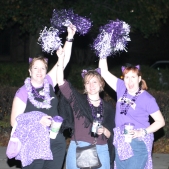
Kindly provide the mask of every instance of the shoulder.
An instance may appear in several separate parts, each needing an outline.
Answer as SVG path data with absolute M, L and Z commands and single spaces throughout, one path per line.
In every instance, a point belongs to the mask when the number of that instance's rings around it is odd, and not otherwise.
M 19 88 L 16 92 L 16 96 L 18 94 L 26 93 L 25 92 L 27 93 L 25 85 L 23 85 L 23 86 Z
M 143 92 L 142 92 L 141 96 L 145 98 L 146 99 L 155 99 L 149 92 L 145 91 Z
M 126 88 L 123 80 L 122 80 L 118 78 L 117 83 L 116 91 L 117 93 L 120 89 L 121 92 L 121 89 L 125 89 Z
M 45 80 L 46 78 L 48 82 L 51 86 L 52 84 L 52 88 L 53 86 L 54 88 L 52 78 L 47 74 L 45 78 Z

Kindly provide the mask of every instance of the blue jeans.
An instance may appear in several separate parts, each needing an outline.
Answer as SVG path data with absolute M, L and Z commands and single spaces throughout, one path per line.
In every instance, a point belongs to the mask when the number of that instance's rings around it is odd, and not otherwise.
M 139 140 L 137 137 L 135 140 L 134 138 L 130 144 L 132 148 L 134 155 L 128 159 L 126 160 L 121 160 L 120 161 L 119 156 L 117 152 L 117 149 L 115 150 L 116 154 L 115 160 L 117 169 L 144 169 L 145 166 L 148 159 L 148 152 L 146 146 L 144 142 Z
M 110 169 L 110 159 L 109 155 L 108 146 L 107 144 L 104 145 L 96 145 L 98 155 L 102 165 L 103 166 L 98 169 Z M 71 141 L 68 149 L 66 160 L 66 169 L 78 169 L 76 165 L 76 149 L 77 145 L 76 145 L 75 141 Z M 80 147 L 86 146 L 91 144 L 90 143 L 81 141 L 77 141 Z

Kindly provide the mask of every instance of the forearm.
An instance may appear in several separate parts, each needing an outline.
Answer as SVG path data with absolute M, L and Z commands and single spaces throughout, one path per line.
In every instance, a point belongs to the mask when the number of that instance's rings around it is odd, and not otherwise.
M 64 57 L 60 57 L 59 59 L 58 57 L 57 68 L 57 79 L 58 85 L 62 85 L 64 82 L 64 70 L 63 72 L 64 68 L 63 66 L 64 64 Z
M 161 128 L 165 125 L 165 123 L 164 119 L 160 110 L 156 111 L 156 112 L 151 114 L 151 118 L 152 117 L 154 121 L 150 126 L 146 128 L 146 130 L 148 134 L 151 133 L 155 132 Z
M 107 138 L 109 138 L 111 135 L 110 131 L 106 128 L 104 126 L 103 133 L 106 137 Z
M 71 55 L 72 48 L 72 44 L 73 42 L 66 41 L 64 47 L 63 48 L 65 52 L 65 56 L 64 63 L 63 67 L 65 68 L 67 65 L 70 59 Z M 72 37 L 73 38 L 68 38 L 70 39 L 74 38 Z
M 105 59 L 99 59 L 99 67 L 101 70 L 108 71 L 107 58 L 103 58 Z
M 165 125 L 165 122 L 163 121 L 155 121 L 155 122 L 150 125 L 150 126 L 146 128 L 147 134 L 156 132 L 157 131 Z

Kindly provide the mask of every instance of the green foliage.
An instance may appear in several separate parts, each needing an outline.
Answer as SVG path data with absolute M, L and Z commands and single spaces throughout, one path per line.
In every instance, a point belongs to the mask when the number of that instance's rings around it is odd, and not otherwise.
M 28 71 L 28 63 L 0 63 L 0 85 L 3 86 L 7 86 L 18 87 L 22 86 L 25 79 L 25 78 L 29 76 Z M 168 81 L 167 85 L 159 83 L 159 72 L 156 70 L 152 69 L 148 66 L 142 65 L 141 67 L 142 73 L 142 77 L 146 82 L 148 86 L 149 89 L 160 90 L 160 91 L 169 90 L 169 75 L 168 77 L 169 71 L 169 70 L 161 70 L 161 73 L 166 76 L 164 78 L 167 83 Z M 83 89 L 83 85 L 81 75 L 81 71 L 84 69 L 93 69 L 97 68 L 98 65 L 87 65 L 69 64 L 65 71 L 65 75 L 68 80 L 76 87 L 79 89 Z M 121 71 L 121 65 L 110 68 L 110 72 L 120 78 L 122 74 Z M 49 70 L 51 69 L 54 64 L 50 64 L 49 66 Z
M 0 127 L 3 128 L 7 128 L 11 127 L 10 122 L 10 115 L 6 115 L 8 116 L 4 116 L 3 120 L 0 120 Z
M 0 63 L 0 84 L 1 88 L 3 86 L 8 86 L 17 87 L 15 86 L 19 87 L 23 85 L 25 79 L 28 75 L 28 64 L 22 63 Z
M 3 109 L 0 106 L 0 116 L 2 113 L 3 119 L 4 120 L 0 120 L 0 125 L 4 128 L 8 127 L 10 126 L 9 121 L 9 117 L 11 110 L 12 102 L 15 91 L 16 92 L 17 88 L 23 85 L 24 80 L 28 75 L 28 64 L 18 63 L 14 64 L 10 63 L 1 63 L 0 66 L 0 83 L 1 89 L 0 96 L 2 96 L 0 100 L 2 101 Z M 168 114 L 169 108 L 168 104 L 169 100 L 169 96 L 168 93 L 169 89 L 169 85 L 168 84 L 166 88 L 159 84 L 158 76 L 158 72 L 155 71 L 155 70 L 143 65 L 141 68 L 143 76 L 143 78 L 147 83 L 149 88 L 148 91 L 150 93 L 155 97 L 157 102 L 164 117 L 166 122 L 166 126 L 164 127 L 165 135 L 166 138 L 169 138 L 168 130 L 169 128 L 169 118 Z M 76 65 L 72 64 L 69 64 L 65 71 L 65 78 L 71 82 L 74 87 L 81 91 L 83 90 L 83 85 L 82 81 L 81 72 L 84 69 L 93 69 L 97 68 L 97 65 L 91 65 L 87 67 L 83 65 L 83 66 Z M 121 66 L 118 66 L 111 68 L 110 71 L 111 72 L 115 75 L 120 78 L 121 74 Z M 111 89 L 108 93 L 105 88 L 105 95 L 107 100 L 111 101 L 114 106 L 116 101 L 112 98 L 110 98 L 111 94 L 111 90 L 113 92 Z M 164 72 L 168 77 L 169 71 L 169 70 L 164 70 L 163 74 Z M 54 65 L 52 64 L 50 65 L 49 66 L 49 70 Z M 15 87 L 14 89 L 10 89 L 10 87 Z M 3 87 L 3 86 L 9 86 L 4 88 Z
M 87 0 L 89 1 L 79 0 L 74 1 L 72 0 L 51 0 L 47 1 L 43 0 L 31 0 L 27 1 L 23 0 L 6 0 L 0 2 L 0 29 L 5 29 L 6 27 L 10 27 L 15 24 L 20 25 L 21 34 L 27 32 L 33 34 L 38 30 L 42 28 L 42 26 L 50 26 L 50 18 L 52 17 L 52 13 L 53 9 L 66 9 L 73 8 L 74 12 L 82 16 L 86 16 L 91 18 L 93 22 L 93 26 L 92 31 L 96 32 L 100 26 L 106 24 L 108 20 L 113 20 L 118 19 L 126 21 L 131 27 L 132 31 L 139 30 L 147 37 L 151 34 L 158 33 L 159 29 L 160 29 L 161 23 L 165 23 L 169 15 L 169 0 L 134 0 L 136 1 L 130 0 L 127 1 L 123 0 Z

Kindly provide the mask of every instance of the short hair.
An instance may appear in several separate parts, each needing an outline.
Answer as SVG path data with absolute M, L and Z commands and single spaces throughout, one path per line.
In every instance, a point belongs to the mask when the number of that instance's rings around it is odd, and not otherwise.
M 97 78 L 99 81 L 101 85 L 100 92 L 104 90 L 105 82 L 104 80 L 98 72 L 94 70 L 89 70 L 84 76 L 83 80 L 83 84 L 85 85 L 89 77 L 91 80 L 93 77 L 97 77 Z M 85 93 L 87 93 L 85 89 L 84 92 Z
M 48 63 L 47 58 L 46 58 L 42 56 L 38 56 L 38 57 L 33 58 L 29 65 L 29 69 L 32 69 L 32 67 L 35 61 L 39 60 L 43 62 L 47 71 L 48 67 Z

